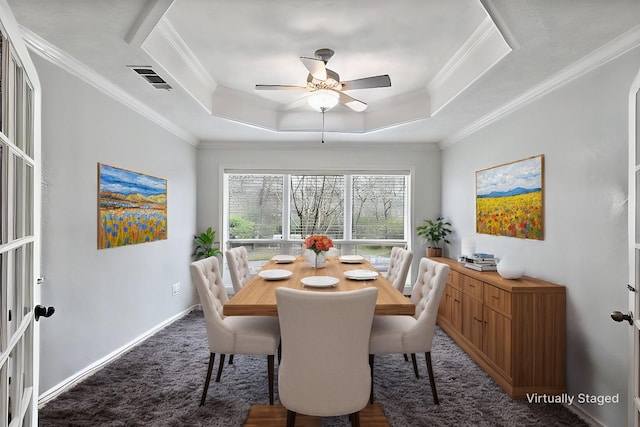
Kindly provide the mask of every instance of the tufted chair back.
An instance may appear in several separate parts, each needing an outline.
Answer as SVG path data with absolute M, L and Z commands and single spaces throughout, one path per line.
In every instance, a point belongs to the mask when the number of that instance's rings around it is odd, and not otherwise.
M 229 269 L 234 292 L 237 293 L 252 276 L 249 264 L 247 251 L 245 247 L 242 246 L 230 249 L 225 252 L 227 263 Z
M 415 352 L 430 351 L 436 323 L 438 307 L 445 287 L 449 272 L 449 265 L 437 262 L 427 258 L 422 258 L 420 262 L 418 277 L 412 289 L 411 300 L 416 306 L 415 312 L 416 324 L 404 337 L 404 342 L 422 342 L 415 351 L 407 348 L 407 352 Z
M 233 333 L 224 323 L 223 306 L 228 300 L 226 290 L 221 278 L 220 266 L 217 258 L 214 256 L 191 263 L 190 268 L 191 275 L 197 291 L 204 314 L 209 346 L 212 352 L 221 352 L 218 347 L 232 347 L 233 337 Z
M 386 276 L 393 286 L 401 292 L 403 292 L 405 285 L 407 276 L 413 257 L 413 253 L 400 247 L 393 247 L 391 253 L 388 271 Z
M 368 361 L 369 339 L 378 291 L 373 287 L 349 291 L 326 293 L 280 287 L 275 290 L 276 294 L 283 349 L 282 358 L 279 368 L 279 398 L 288 411 L 316 416 L 335 416 L 356 413 L 366 406 L 371 384 L 371 377 Z

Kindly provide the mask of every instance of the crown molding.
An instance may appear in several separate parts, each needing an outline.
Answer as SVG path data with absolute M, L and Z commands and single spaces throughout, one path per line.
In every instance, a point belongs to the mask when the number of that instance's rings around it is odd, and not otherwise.
M 166 18 L 162 18 L 154 29 L 148 36 L 142 45 L 142 50 L 148 55 L 203 108 L 209 114 L 213 113 L 214 100 L 213 99 L 217 84 L 174 28 Z
M 95 71 L 56 47 L 21 25 L 20 28 L 26 45 L 32 51 L 46 60 L 68 72 L 98 90 L 148 119 L 184 141 L 194 146 L 198 147 L 199 141 L 196 137 L 159 114 L 129 94 Z
M 488 14 L 473 33 L 429 83 L 426 87 L 431 99 L 431 115 L 434 115 L 452 101 L 511 52 L 511 48 L 490 16 Z
M 441 149 L 451 146 L 489 125 L 500 120 L 532 102 L 584 75 L 602 66 L 635 48 L 640 46 L 640 25 L 639 25 L 557 73 L 530 90 L 515 98 L 511 101 L 498 108 L 447 138 L 441 141 L 439 145 Z
M 173 4 L 175 0 L 148 0 L 143 10 L 139 15 L 126 36 L 125 41 L 132 46 L 140 48 L 145 41 L 169 9 Z
M 350 142 L 346 143 L 338 141 L 326 141 L 323 145 L 318 141 L 301 141 L 290 141 L 274 142 L 272 141 L 267 144 L 263 142 L 249 141 L 202 141 L 198 148 L 202 150 L 206 149 L 225 150 L 249 150 L 253 151 L 260 150 L 293 150 L 297 151 L 304 150 L 357 150 L 361 149 L 374 150 L 382 150 L 388 152 L 390 147 L 394 150 L 406 151 L 429 152 L 439 152 L 440 150 L 437 143 L 387 143 L 365 142 Z

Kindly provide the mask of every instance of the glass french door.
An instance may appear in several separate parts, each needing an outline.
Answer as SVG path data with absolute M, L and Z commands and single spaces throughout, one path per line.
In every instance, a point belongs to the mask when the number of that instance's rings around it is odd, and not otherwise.
M 628 313 L 624 319 L 629 321 L 632 326 L 630 330 L 629 351 L 629 426 L 638 427 L 640 422 L 640 290 L 640 158 L 640 74 L 639 72 L 632 85 L 629 100 L 629 189 L 628 218 L 629 250 L 628 254 L 629 266 L 629 302 Z
M 0 286 L 0 427 L 37 426 L 38 364 L 38 335 L 34 315 L 34 307 L 39 297 L 36 283 L 39 272 L 39 206 L 40 190 L 39 89 L 36 73 L 6 0 L 0 0 Z

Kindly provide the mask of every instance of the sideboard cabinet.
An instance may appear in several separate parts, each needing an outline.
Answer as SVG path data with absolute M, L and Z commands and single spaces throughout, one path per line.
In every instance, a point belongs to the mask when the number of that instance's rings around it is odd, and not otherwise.
M 566 392 L 565 379 L 565 313 L 566 295 L 564 286 L 528 277 L 513 280 L 503 279 L 495 272 L 480 272 L 466 268 L 455 260 L 444 258 L 432 258 L 450 266 L 450 272 L 438 311 L 438 325 L 503 388 L 514 398 L 523 398 L 529 393 L 560 394 Z

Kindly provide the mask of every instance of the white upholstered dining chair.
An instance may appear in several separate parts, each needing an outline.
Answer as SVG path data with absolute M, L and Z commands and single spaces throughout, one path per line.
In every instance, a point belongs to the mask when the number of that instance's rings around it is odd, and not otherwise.
M 225 255 L 230 274 L 234 292 L 237 293 L 252 276 L 249 264 L 247 251 L 245 247 L 241 246 L 240 247 L 232 248 L 226 251 Z
M 242 354 L 267 355 L 268 380 L 269 384 L 269 402 L 273 405 L 274 373 L 274 358 L 280 342 L 280 332 L 277 318 L 265 316 L 224 316 L 222 312 L 224 304 L 228 299 L 225 287 L 221 279 L 220 268 L 217 257 L 213 256 L 191 263 L 190 268 L 192 278 L 197 290 L 204 314 L 208 342 L 210 350 L 209 364 L 200 406 L 204 405 L 210 381 L 216 353 L 220 354 L 220 360 L 216 378 L 216 382 L 220 381 L 225 355 Z
M 435 404 L 439 404 L 433 371 L 431 357 L 432 340 L 434 335 L 438 308 L 445 286 L 449 271 L 449 266 L 423 257 L 420 262 L 418 277 L 412 289 L 411 300 L 415 305 L 415 316 L 376 316 L 373 321 L 370 342 L 370 362 L 372 377 L 373 379 L 374 355 L 379 354 L 411 354 L 415 376 L 419 378 L 415 353 L 424 352 L 432 392 Z M 373 381 L 370 399 L 373 403 Z
M 404 292 L 404 289 L 408 272 L 410 268 L 413 257 L 413 253 L 410 251 L 400 247 L 393 247 L 391 251 L 389 266 L 386 277 L 399 292 Z
M 294 426 L 296 413 L 320 417 L 349 415 L 352 425 L 359 426 L 359 411 L 367 405 L 371 382 L 370 370 L 368 362 L 370 330 L 377 297 L 377 288 L 372 287 L 349 291 L 328 293 L 286 288 L 275 289 L 282 339 L 282 358 L 279 365 L 278 386 L 280 401 L 287 410 L 287 426 Z

